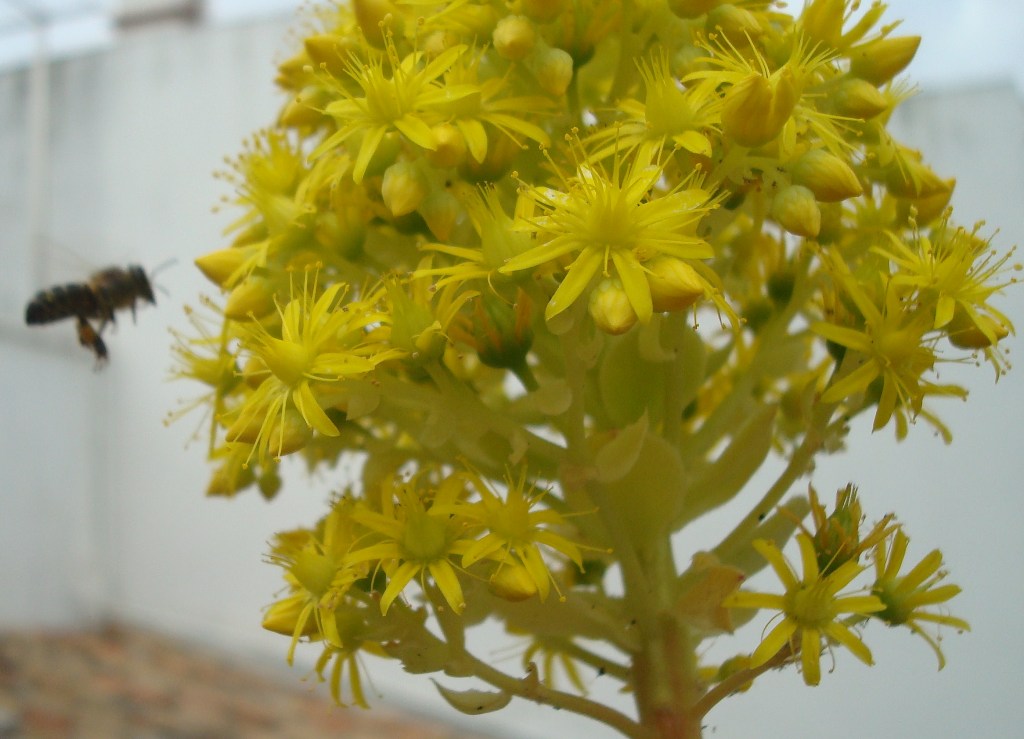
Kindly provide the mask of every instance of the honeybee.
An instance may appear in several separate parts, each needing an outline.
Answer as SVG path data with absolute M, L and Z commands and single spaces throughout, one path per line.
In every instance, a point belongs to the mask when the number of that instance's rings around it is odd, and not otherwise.
M 103 363 L 108 357 L 107 348 L 100 335 L 107 324 L 116 322 L 115 312 L 122 309 L 130 309 L 134 320 L 137 300 L 155 304 L 155 298 L 150 281 L 144 270 L 136 265 L 130 265 L 126 268 L 112 267 L 94 273 L 86 283 L 70 283 L 39 291 L 28 304 L 26 310 L 26 324 L 31 325 L 47 324 L 71 317 L 77 318 L 77 331 L 80 344 L 94 352 L 98 362 Z M 99 328 L 94 328 L 89 319 L 99 320 Z

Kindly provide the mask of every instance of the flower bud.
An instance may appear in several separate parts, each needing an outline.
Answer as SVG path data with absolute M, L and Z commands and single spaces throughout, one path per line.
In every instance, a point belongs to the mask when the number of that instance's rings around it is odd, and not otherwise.
M 533 597 L 539 591 L 536 584 L 525 567 L 518 564 L 508 563 L 502 563 L 490 578 L 488 582 L 489 590 L 496 596 L 512 602 L 519 602 Z
M 547 47 L 537 42 L 533 53 L 527 58 L 527 63 L 541 89 L 545 92 L 553 96 L 559 97 L 565 95 L 573 76 L 573 61 L 571 55 L 562 49 Z
M 393 3 L 388 0 L 351 0 L 351 6 L 355 15 L 356 21 L 367 41 L 379 48 L 384 48 L 384 31 L 391 29 L 397 36 L 401 37 L 402 16 Z
M 432 130 L 436 146 L 435 150 L 426 150 L 424 154 L 428 162 L 435 167 L 444 168 L 457 166 L 464 161 L 467 149 L 465 138 L 461 131 L 449 122 L 435 125 Z
M 889 164 L 885 173 L 885 184 L 892 195 L 899 197 L 916 199 L 921 198 L 927 198 L 947 192 L 951 192 L 954 180 L 943 180 L 929 167 L 921 162 L 913 151 L 909 153 L 904 150 L 905 155 Z
M 254 252 L 251 248 L 230 247 L 211 252 L 196 259 L 194 263 L 203 274 L 213 283 L 223 288 L 228 286 L 231 278 L 247 260 L 251 258 Z
M 731 4 L 721 4 L 709 11 L 705 23 L 707 33 L 722 33 L 734 46 L 748 46 L 751 40 L 759 37 L 763 34 L 763 30 L 755 15 L 748 10 Z
M 318 125 L 325 118 L 322 109 L 329 101 L 326 91 L 315 87 L 306 87 L 285 104 L 279 116 L 278 121 L 282 126 L 292 127 L 313 126 Z
M 425 179 L 419 168 L 415 163 L 403 161 L 395 163 L 385 170 L 382 181 L 381 192 L 384 203 L 394 217 L 399 217 L 415 211 L 426 195 L 428 187 Z
M 227 458 L 212 474 L 205 493 L 210 496 L 232 496 L 252 483 L 254 479 L 254 473 L 245 463 L 250 451 L 250 445 L 237 444 L 228 448 Z
M 669 9 L 680 18 L 689 19 L 697 18 L 707 13 L 722 0 L 668 0 Z
M 837 202 L 863 194 L 863 189 L 855 173 L 845 161 L 823 149 L 814 149 L 801 156 L 792 169 L 792 176 L 794 183 L 804 186 L 811 190 L 820 202 Z
M 286 90 L 296 90 L 303 86 L 309 77 L 308 70 L 313 60 L 303 51 L 280 63 L 274 83 Z
M 246 385 L 254 389 L 258 388 L 265 380 L 269 376 L 270 372 L 265 363 L 257 355 L 250 355 L 244 364 L 241 373 Z
M 955 177 L 946 181 L 946 187 L 929 196 L 920 198 L 901 198 L 899 201 L 898 216 L 904 219 L 912 215 L 919 226 L 928 224 L 941 216 L 949 205 L 956 183 Z
M 950 343 L 961 349 L 984 349 L 989 348 L 1008 335 L 1008 329 L 994 320 L 990 316 L 976 312 L 973 318 L 958 304 L 952 319 L 946 327 Z
M 306 608 L 306 598 L 301 595 L 285 598 L 272 604 L 267 610 L 262 623 L 262 627 L 267 630 L 290 637 L 293 635 L 302 613 Z M 316 632 L 316 619 L 310 617 L 306 620 L 300 635 L 309 636 Z
M 619 278 L 606 278 L 600 282 L 590 295 L 588 307 L 589 312 L 598 328 L 611 335 L 618 335 L 626 332 L 636 324 L 638 317 L 630 302 Z
M 512 61 L 518 61 L 526 57 L 533 49 L 536 39 L 536 35 L 533 25 L 529 19 L 524 16 L 510 15 L 499 20 L 493 32 L 492 37 L 495 51 L 503 58 Z
M 816 238 L 821 228 L 821 212 L 814 194 L 809 188 L 799 185 L 792 185 L 783 189 L 774 196 L 771 211 L 772 216 L 788 233 L 808 238 Z
M 850 50 L 850 74 L 876 85 L 884 84 L 908 66 L 917 52 L 921 40 L 920 36 L 904 36 L 900 37 L 881 38 Z
M 665 256 L 658 256 L 646 264 L 647 271 L 646 275 L 652 298 L 653 310 L 657 312 L 668 312 L 685 310 L 703 297 L 705 293 L 705 282 L 691 265 L 678 258 Z
M 336 77 L 342 77 L 346 72 L 346 62 L 350 52 L 356 50 L 357 46 L 352 35 L 330 34 L 316 34 L 305 38 L 304 43 L 305 51 L 314 64 L 323 68 Z
M 260 317 L 270 312 L 274 307 L 274 290 L 270 281 L 265 278 L 257 276 L 251 276 L 239 284 L 232 290 L 227 299 L 224 310 L 225 317 L 234 320 L 243 321 L 248 320 L 252 317 Z
M 491 292 L 486 292 L 475 302 L 472 322 L 474 335 L 473 339 L 480 361 L 487 366 L 505 369 L 517 369 L 522 367 L 532 346 L 533 336 L 531 325 L 531 302 L 527 294 L 521 289 L 517 289 L 516 302 L 510 306 L 505 300 Z
M 769 78 L 755 73 L 729 88 L 725 95 L 721 117 L 724 134 L 742 146 L 755 147 L 769 142 L 779 134 L 792 113 L 800 96 L 791 68 L 784 67 Z
M 835 111 L 841 115 L 867 120 L 881 113 L 889 108 L 889 101 L 874 85 L 860 78 L 848 78 L 841 83 L 836 91 L 830 98 Z
M 267 465 L 261 469 L 261 473 L 256 481 L 259 490 L 264 499 L 269 501 L 274 499 L 282 487 L 283 482 L 277 465 Z
M 846 0 L 812 0 L 804 9 L 800 19 L 804 34 L 809 40 L 820 43 L 832 48 L 838 48 L 842 34 L 842 28 L 845 11 Z
M 227 430 L 225 438 L 229 443 L 238 442 L 253 444 L 260 442 L 266 445 L 267 450 L 277 456 L 283 456 L 298 451 L 307 445 L 312 436 L 312 430 L 296 409 L 290 407 L 284 414 L 283 419 L 276 415 L 274 419 L 267 419 L 264 413 L 244 411 Z M 269 429 L 264 428 L 269 425 Z
M 443 242 L 448 242 L 451 236 L 462 209 L 455 197 L 447 190 L 441 189 L 429 194 L 420 205 L 418 210 L 434 237 Z
M 524 15 L 534 21 L 544 23 L 554 20 L 565 8 L 566 0 L 521 0 L 521 9 Z

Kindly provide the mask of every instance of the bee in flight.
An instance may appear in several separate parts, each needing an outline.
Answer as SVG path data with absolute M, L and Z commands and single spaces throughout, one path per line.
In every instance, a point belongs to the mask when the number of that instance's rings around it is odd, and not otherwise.
M 155 304 L 155 299 L 150 281 L 144 270 L 136 265 L 130 265 L 126 268 L 112 267 L 94 273 L 86 283 L 71 283 L 52 287 L 38 292 L 28 304 L 26 310 L 26 324 L 31 325 L 42 325 L 73 317 L 77 319 L 77 331 L 80 344 L 93 351 L 99 364 L 109 358 L 106 346 L 100 335 L 108 323 L 116 323 L 115 312 L 122 309 L 130 309 L 134 320 L 137 300 Z M 94 319 L 100 323 L 96 329 L 89 321 Z

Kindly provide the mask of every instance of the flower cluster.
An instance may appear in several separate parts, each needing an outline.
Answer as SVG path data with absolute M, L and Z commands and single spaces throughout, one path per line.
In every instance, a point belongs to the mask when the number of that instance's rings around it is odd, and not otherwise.
M 353 703 L 365 705 L 357 653 L 401 660 L 407 671 L 478 677 L 498 690 L 491 697 L 442 689 L 445 700 L 469 713 L 500 708 L 514 695 L 576 711 L 631 735 L 699 736 L 702 715 L 770 667 L 798 661 L 808 684 L 818 683 L 820 649 L 840 645 L 871 662 L 859 630 L 876 620 L 907 626 L 939 648 L 924 623 L 966 627 L 953 617 L 921 610 L 956 595 L 941 579 L 938 551 L 901 575 L 907 538 L 889 515 L 863 535 L 856 491 L 842 490 L 834 511 L 791 491 L 819 455 L 842 448 L 850 419 L 865 411 L 902 439 L 920 417 L 950 437 L 932 405 L 967 390 L 937 380 L 940 363 L 983 358 L 1000 374 L 1008 369 L 1002 343 L 1014 327 L 993 303 L 1019 268 L 981 232 L 956 226 L 949 205 L 954 184 L 885 129 L 909 88 L 897 78 L 914 56 L 920 39 L 896 35 L 882 3 L 810 0 L 794 15 L 767 2 L 706 0 L 354 0 L 311 11 L 302 45 L 279 69 L 277 82 L 288 96 L 275 125 L 253 135 L 224 177 L 234 187 L 232 243 L 195 261 L 223 296 L 193 314 L 194 334 L 175 337 L 176 375 L 203 383 L 214 472 L 208 493 L 233 496 L 254 485 L 269 499 L 288 484 L 277 463 L 298 456 L 313 470 L 349 470 L 327 515 L 312 528 L 280 534 L 269 559 L 283 569 L 289 592 L 270 607 L 264 625 L 299 642 L 318 641 L 338 701 L 345 680 Z M 678 569 L 674 559 L 692 521 L 754 487 L 755 474 L 772 454 L 784 460 L 783 471 L 719 545 Z M 469 651 L 465 632 L 489 616 L 528 640 L 525 659 L 542 654 L 545 674 L 509 675 Z M 758 648 L 720 666 L 697 666 L 699 642 L 731 631 L 744 608 L 783 614 Z M 584 697 L 583 664 L 619 682 L 637 701 L 635 718 Z M 766 561 L 784 583 L 781 596 L 737 590 Z M 876 580 L 860 593 L 846 591 L 874 556 Z M 795 536 L 803 567 L 797 575 L 780 551 Z M 571 677 L 567 692 L 551 684 L 555 664 Z

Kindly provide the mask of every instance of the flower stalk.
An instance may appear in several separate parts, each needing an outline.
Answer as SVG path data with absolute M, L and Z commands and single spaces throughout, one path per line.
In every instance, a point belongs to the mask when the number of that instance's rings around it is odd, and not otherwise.
M 337 488 L 320 520 L 277 535 L 268 561 L 281 569 L 286 588 L 268 609 L 263 626 L 290 639 L 286 652 L 320 649 L 316 669 L 336 701 L 366 707 L 362 656 L 399 661 L 410 675 L 433 674 L 442 699 L 464 714 L 500 711 L 515 697 L 572 712 L 638 739 L 697 739 L 708 716 L 773 668 L 794 667 L 808 687 L 821 683 L 820 654 L 842 650 L 871 665 L 870 637 L 880 622 L 921 636 L 944 664 L 937 629 L 969 626 L 943 609 L 957 595 L 936 548 L 905 572 L 910 539 L 891 511 L 867 523 L 854 485 L 840 480 L 834 509 L 797 487 L 826 484 L 814 463 L 847 445 L 852 419 L 871 413 L 873 430 L 902 440 L 921 421 L 952 439 L 938 414 L 945 399 L 966 397 L 965 387 L 938 382 L 943 362 L 987 362 L 1000 377 L 1013 324 L 995 305 L 1021 269 L 980 230 L 958 226 L 948 205 L 954 182 L 884 131 L 919 40 L 893 37 L 881 3 L 855 15 L 853 0 L 812 0 L 801 10 L 702 1 L 471 2 L 354 1 L 311 11 L 310 36 L 280 68 L 277 81 L 290 95 L 276 124 L 251 138 L 226 175 L 240 212 L 227 245 L 195 261 L 224 299 L 203 301 L 214 317 L 175 337 L 175 376 L 206 386 L 192 407 L 208 407 L 212 496 L 301 494 L 304 470 L 333 478 Z M 525 677 L 498 669 L 470 637 L 485 620 L 519 639 Z M 740 496 L 756 504 L 723 528 L 711 550 L 700 549 L 692 528 Z M 708 640 L 736 640 L 738 655 L 716 666 L 703 661 Z M 611 706 L 586 696 L 591 679 L 614 683 L 622 702 Z M 746 581 L 767 567 L 780 585 L 761 591 Z M 469 676 L 495 690 L 456 689 Z M 779 468 L 770 484 L 761 483 L 766 464 Z M 762 632 L 739 628 L 755 618 Z

